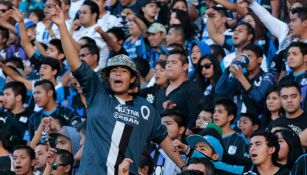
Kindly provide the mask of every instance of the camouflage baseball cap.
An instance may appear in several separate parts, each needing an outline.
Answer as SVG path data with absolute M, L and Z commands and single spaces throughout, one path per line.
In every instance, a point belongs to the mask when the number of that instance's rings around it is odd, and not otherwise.
M 139 76 L 139 71 L 137 69 L 135 64 L 132 59 L 128 56 L 123 54 L 121 54 L 114 56 L 107 60 L 107 62 L 106 67 L 102 69 L 102 71 L 104 74 L 108 74 L 110 70 L 114 67 L 118 66 L 122 66 L 130 68 L 133 72 L 134 73 L 138 76 Z

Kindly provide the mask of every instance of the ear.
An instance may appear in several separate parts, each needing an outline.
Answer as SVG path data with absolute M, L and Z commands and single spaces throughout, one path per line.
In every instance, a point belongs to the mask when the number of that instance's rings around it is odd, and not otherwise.
M 187 71 L 189 67 L 188 63 L 184 63 L 183 66 L 184 71 Z
M 269 154 L 271 154 L 272 155 L 275 151 L 277 149 L 273 146 L 274 147 L 269 147 Z
M 52 74 L 56 79 L 57 71 L 56 69 L 55 69 L 53 71 L 52 69 Z
M 303 56 L 304 64 L 307 64 L 307 54 Z
M 132 76 L 130 83 L 132 83 L 136 81 L 136 76 Z
M 253 36 L 252 34 L 248 34 L 248 41 L 252 41 L 250 40 L 254 37 Z
M 224 16 L 223 15 L 222 20 L 225 24 L 227 22 L 227 18 L 228 17 Z
M 261 57 L 256 58 L 259 60 L 257 60 L 259 65 L 260 64 L 261 64 L 263 59 L 262 55 Z
M 51 90 L 50 89 L 47 93 L 48 96 L 51 97 L 52 97 L 54 92 Z
M 22 96 L 20 95 L 18 95 L 15 97 L 18 102 L 21 101 L 22 101 Z
M 233 114 L 229 115 L 228 116 L 228 121 L 230 122 L 235 118 Z
M 180 126 L 182 127 L 179 127 L 178 133 L 179 135 L 183 135 L 185 131 L 186 128 L 184 126 Z
M 36 159 L 32 159 L 34 160 L 31 160 L 31 167 L 34 167 L 36 163 Z
M 66 165 L 64 168 L 65 173 L 69 173 L 70 169 L 71 169 L 71 165 Z
M 219 155 L 215 153 L 214 153 L 211 158 L 215 161 L 219 159 Z
M 60 53 L 57 58 L 58 58 L 58 60 L 62 61 L 65 57 L 64 53 Z
M 259 125 L 253 125 L 252 127 L 253 131 L 257 131 L 259 129 Z

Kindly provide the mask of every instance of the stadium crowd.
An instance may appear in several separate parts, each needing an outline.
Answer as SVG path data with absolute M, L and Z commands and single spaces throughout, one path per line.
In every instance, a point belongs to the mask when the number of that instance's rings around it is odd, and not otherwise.
M 146 175 L 307 175 L 307 0 L 0 0 L 0 175 Z

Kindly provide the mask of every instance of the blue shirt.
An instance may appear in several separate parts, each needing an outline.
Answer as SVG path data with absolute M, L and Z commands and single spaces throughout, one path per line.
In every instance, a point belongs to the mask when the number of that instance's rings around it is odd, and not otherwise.
M 117 174 L 117 168 L 124 158 L 131 158 L 134 162 L 130 168 L 130 172 L 137 174 L 138 166 L 143 148 L 146 142 L 152 140 L 157 143 L 159 143 L 164 140 L 167 135 L 167 130 L 161 123 L 160 117 L 153 107 L 144 99 L 136 96 L 133 101 L 126 103 L 116 98 L 110 89 L 108 83 L 98 78 L 98 74 L 91 69 L 87 64 L 82 63 L 80 67 L 73 73 L 76 78 L 85 91 L 88 108 L 88 115 L 86 135 L 86 139 L 83 154 L 80 165 L 78 175 L 87 175 L 85 174 L 96 175 Z

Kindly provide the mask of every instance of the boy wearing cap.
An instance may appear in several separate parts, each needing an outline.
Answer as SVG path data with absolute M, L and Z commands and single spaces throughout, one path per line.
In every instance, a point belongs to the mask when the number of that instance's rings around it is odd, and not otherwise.
M 105 175 L 106 174 L 117 174 L 117 169 L 120 162 L 125 158 L 130 158 L 134 161 L 131 167 L 131 172 L 136 174 L 138 169 L 138 165 L 141 155 L 141 151 L 146 141 L 152 140 L 160 145 L 170 157 L 180 168 L 185 164 L 181 159 L 179 154 L 172 151 L 171 142 L 166 130 L 161 124 L 160 117 L 149 103 L 145 99 L 132 95 L 138 91 L 139 82 L 139 74 L 131 58 L 125 55 L 118 55 L 109 59 L 106 66 L 103 70 L 104 79 L 100 80 L 97 74 L 85 64 L 78 59 L 78 53 L 76 49 L 72 44 L 72 40 L 65 25 L 63 13 L 58 9 L 53 17 L 53 21 L 58 25 L 62 39 L 62 43 L 66 57 L 74 75 L 84 89 L 88 107 L 88 114 L 86 138 L 81 163 L 78 174 L 83 175 L 88 173 Z

